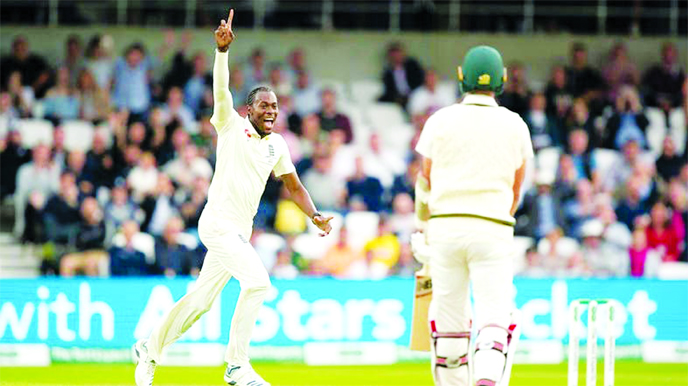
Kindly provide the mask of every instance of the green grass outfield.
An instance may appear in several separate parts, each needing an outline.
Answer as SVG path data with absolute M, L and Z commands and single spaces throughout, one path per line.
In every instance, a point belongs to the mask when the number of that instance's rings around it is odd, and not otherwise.
M 256 370 L 275 386 L 391 386 L 432 385 L 429 366 L 424 364 L 401 364 L 389 366 L 319 367 L 294 364 L 255 363 Z M 74 385 L 134 385 L 133 378 L 134 365 L 117 364 L 113 365 L 91 364 L 58 364 L 50 367 L 40 368 L 0 368 L 0 385 L 6 386 L 51 385 L 69 386 Z M 619 361 L 616 367 L 616 386 L 688 386 L 688 364 L 649 364 L 638 362 Z M 192 368 L 178 367 L 161 367 L 156 371 L 155 386 L 196 386 L 225 385 L 222 380 L 223 368 L 217 367 Z M 566 384 L 566 364 L 558 365 L 515 365 L 510 386 L 554 386 Z M 602 385 L 602 366 L 601 362 L 598 371 L 598 385 Z M 583 375 L 579 384 L 584 384 Z

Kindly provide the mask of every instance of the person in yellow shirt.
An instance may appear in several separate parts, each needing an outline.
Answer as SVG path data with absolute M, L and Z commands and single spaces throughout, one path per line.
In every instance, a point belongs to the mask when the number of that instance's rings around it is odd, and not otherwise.
M 378 227 L 378 236 L 366 243 L 363 250 L 372 264 L 377 263 L 382 263 L 389 269 L 397 263 L 400 253 L 400 244 L 396 235 L 392 232 L 390 227 L 386 218 L 381 217 Z

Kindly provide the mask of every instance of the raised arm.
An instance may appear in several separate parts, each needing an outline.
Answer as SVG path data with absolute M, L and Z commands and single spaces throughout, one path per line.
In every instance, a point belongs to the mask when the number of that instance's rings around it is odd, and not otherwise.
M 217 46 L 214 63 L 213 72 L 213 87 L 214 109 L 211 122 L 218 132 L 224 128 L 232 116 L 233 108 L 233 100 L 229 88 L 228 48 L 230 44 L 234 41 L 235 37 L 231 25 L 234 13 L 233 8 L 229 14 L 228 21 L 222 20 L 220 25 L 215 31 L 215 39 Z

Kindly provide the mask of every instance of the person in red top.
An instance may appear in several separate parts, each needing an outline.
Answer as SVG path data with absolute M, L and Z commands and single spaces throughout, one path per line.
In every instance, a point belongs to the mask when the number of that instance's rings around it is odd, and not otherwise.
M 647 244 L 649 248 L 660 250 L 662 254 L 662 261 L 669 262 L 678 261 L 679 255 L 679 247 L 680 239 L 677 231 L 671 222 L 667 207 L 664 203 L 660 201 L 654 204 L 650 213 L 650 222 L 646 230 Z

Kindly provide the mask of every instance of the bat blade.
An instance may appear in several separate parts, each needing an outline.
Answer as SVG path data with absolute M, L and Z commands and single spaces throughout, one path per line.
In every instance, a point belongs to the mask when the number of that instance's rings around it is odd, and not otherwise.
M 413 313 L 412 324 L 411 328 L 410 349 L 416 351 L 430 351 L 430 335 L 428 317 L 428 311 L 432 296 L 432 281 L 425 265 L 422 269 L 415 273 L 415 289 Z

